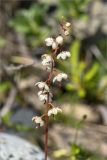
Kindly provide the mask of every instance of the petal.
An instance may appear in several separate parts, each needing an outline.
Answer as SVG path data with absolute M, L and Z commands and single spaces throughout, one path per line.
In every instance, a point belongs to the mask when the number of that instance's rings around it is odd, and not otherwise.
M 53 108 L 53 114 L 56 115 L 57 113 L 57 109 L 55 108 Z
M 48 116 L 51 116 L 52 113 L 50 109 L 48 112 Z
M 62 44 L 63 42 L 63 37 L 62 36 L 58 36 L 56 39 L 56 41 L 58 44 Z
M 62 54 L 58 54 L 57 57 L 57 59 L 60 59 L 61 55 Z
M 52 45 L 52 49 L 56 49 L 57 47 L 57 43 L 53 42 Z
M 57 76 L 57 81 L 60 82 L 61 82 L 62 78 L 62 76 L 60 75 Z
M 69 58 L 71 56 L 70 52 L 67 52 L 66 54 Z
M 55 76 L 53 79 L 53 84 L 55 82 L 57 78 Z
M 66 58 L 66 54 L 64 52 L 61 56 L 61 57 L 64 61 Z

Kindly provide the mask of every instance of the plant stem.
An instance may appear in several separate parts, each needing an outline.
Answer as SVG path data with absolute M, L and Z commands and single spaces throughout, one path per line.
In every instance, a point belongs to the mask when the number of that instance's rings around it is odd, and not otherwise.
M 45 121 L 46 119 L 45 126 L 45 160 L 47 160 L 48 154 L 48 127 L 49 119 L 48 114 L 47 116 L 48 112 L 49 100 L 49 92 L 48 94 L 47 97 L 48 95 L 46 106 L 46 115 L 47 115 Z
M 48 129 L 49 119 L 48 114 L 47 116 L 49 107 L 49 92 L 48 94 L 47 97 L 48 95 L 46 106 L 46 116 L 47 114 L 46 118 L 45 121 L 46 119 L 45 126 L 45 160 L 47 160 L 48 156 Z M 50 86 L 52 75 L 53 73 L 54 63 L 52 60 L 51 72 L 49 73 L 47 81 L 49 86 Z M 55 52 L 56 52 L 56 51 L 55 50 Z
M 49 120 L 48 116 L 46 116 L 46 120 L 45 129 L 45 160 L 47 160 L 48 152 L 48 120 Z

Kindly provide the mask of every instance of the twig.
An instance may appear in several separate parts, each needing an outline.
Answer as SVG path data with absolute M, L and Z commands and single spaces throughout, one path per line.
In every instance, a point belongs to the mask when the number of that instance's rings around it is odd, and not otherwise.
M 20 69 L 26 68 L 30 66 L 33 66 L 35 64 L 33 63 L 29 64 L 24 64 L 26 65 L 22 64 L 17 66 L 12 65 L 8 66 L 4 65 L 3 66 L 5 70 L 10 72 L 15 71 L 22 70 Z
M 3 68 L 6 72 L 7 73 L 12 73 L 16 71 L 18 71 L 25 68 L 29 67 L 33 66 L 31 67 L 35 67 L 41 69 L 42 69 L 42 67 L 39 61 L 35 59 L 34 61 L 32 58 L 25 57 L 21 57 L 15 56 L 13 58 L 12 56 L 12 61 L 18 64 L 20 64 L 16 66 L 12 64 L 8 66 L 8 65 L 1 63 L 1 68 Z
M 0 117 L 2 117 L 6 115 L 10 110 L 11 109 L 15 99 L 17 92 L 16 88 L 14 86 L 10 91 L 9 95 L 5 104 L 3 107 L 0 112 Z

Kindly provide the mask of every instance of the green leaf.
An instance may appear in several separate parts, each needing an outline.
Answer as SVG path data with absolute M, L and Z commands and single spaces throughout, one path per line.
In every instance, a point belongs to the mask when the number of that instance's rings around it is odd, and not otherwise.
M 90 69 L 89 68 L 89 72 L 88 70 L 87 72 L 84 76 L 84 80 L 86 81 L 90 81 L 97 73 L 99 69 L 99 64 L 98 63 L 94 63 Z
M 70 60 L 72 65 L 71 70 L 71 72 L 73 80 L 74 81 L 78 82 L 78 78 L 79 74 L 78 70 L 79 66 L 79 55 L 80 45 L 80 41 L 79 40 L 75 40 L 72 44 L 70 49 L 71 55 L 71 56 Z
M 69 91 L 76 89 L 74 88 L 76 87 L 72 84 L 70 83 L 66 85 L 66 89 Z
M 11 85 L 10 82 L 2 82 L 0 85 L 0 93 L 2 93 L 6 91 L 10 88 Z
M 71 150 L 73 155 L 78 155 L 80 153 L 80 149 L 76 144 L 72 144 Z
M 6 115 L 2 117 L 2 121 L 6 124 L 10 123 L 9 122 L 10 116 L 11 118 L 12 112 L 10 110 Z
M 53 155 L 55 159 L 56 158 L 60 158 L 64 156 L 68 156 L 68 151 L 65 149 L 61 149 L 54 151 Z
M 80 98 L 85 97 L 86 93 L 85 89 L 83 88 L 79 88 L 78 93 L 79 97 L 82 97 Z

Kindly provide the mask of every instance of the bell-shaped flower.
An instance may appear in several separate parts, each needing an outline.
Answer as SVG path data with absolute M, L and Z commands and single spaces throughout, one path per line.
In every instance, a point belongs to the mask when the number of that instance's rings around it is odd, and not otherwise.
M 58 115 L 57 114 L 62 112 L 62 111 L 59 107 L 55 107 L 53 108 L 48 111 L 48 116 L 54 115 Z
M 52 45 L 52 49 L 55 50 L 58 46 L 56 42 L 53 42 Z
M 35 85 L 36 87 L 37 85 L 39 89 L 44 89 L 45 91 L 49 91 L 49 89 L 48 85 L 44 82 L 37 82 Z
M 71 23 L 70 22 L 66 22 L 65 26 L 68 27 L 72 26 L 71 25 Z
M 38 97 L 39 97 L 40 101 L 47 102 L 49 100 L 50 103 L 52 101 L 52 97 L 53 97 L 52 93 L 49 92 L 46 92 L 46 91 L 40 91 L 38 92 Z M 49 95 L 48 94 L 49 94 Z M 49 97 L 48 97 L 49 96 Z
M 32 122 L 33 120 L 37 125 L 36 129 L 37 128 L 40 126 L 40 127 L 44 126 L 44 122 L 41 117 L 37 116 L 36 116 L 32 118 Z
M 68 30 L 65 30 L 64 33 L 65 36 L 68 36 L 70 34 Z
M 62 45 L 64 40 L 62 36 L 58 36 L 56 39 L 56 43 L 60 45 Z
M 57 59 L 61 59 L 64 60 L 69 57 L 71 56 L 69 51 L 64 51 L 60 52 L 57 56 Z
M 52 46 L 52 44 L 54 41 L 54 39 L 50 37 L 45 39 L 46 46 Z
M 43 55 L 42 56 L 42 63 L 43 65 L 47 65 L 51 63 L 52 61 L 52 57 L 49 55 L 45 54 Z
M 47 70 L 51 70 L 52 62 L 53 61 L 51 56 L 46 54 L 45 54 L 43 55 L 42 56 L 42 64 Z
M 67 79 L 68 78 L 67 74 L 63 73 L 59 73 L 58 75 L 53 78 L 53 84 L 55 81 L 60 82 L 64 79 Z

